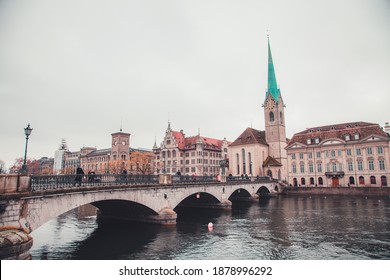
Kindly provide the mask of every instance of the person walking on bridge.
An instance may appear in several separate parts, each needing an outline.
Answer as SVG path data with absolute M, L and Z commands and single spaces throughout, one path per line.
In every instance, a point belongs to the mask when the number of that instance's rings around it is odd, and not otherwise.
M 83 170 L 79 165 L 76 170 L 76 174 L 75 183 L 74 185 L 79 184 L 77 185 L 81 186 L 82 179 L 84 175 L 84 171 Z

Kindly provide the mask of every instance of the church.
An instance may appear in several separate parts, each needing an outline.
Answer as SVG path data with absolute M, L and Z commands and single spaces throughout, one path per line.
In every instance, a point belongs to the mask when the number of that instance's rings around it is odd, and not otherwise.
M 275 70 L 272 57 L 270 43 L 268 37 L 268 85 L 264 102 L 262 106 L 264 111 L 265 127 L 264 131 L 251 128 L 245 129 L 239 137 L 234 142 L 230 144 L 228 149 L 229 159 L 229 173 L 235 176 L 245 175 L 254 176 L 267 176 L 287 181 L 287 156 L 285 148 L 288 142 L 286 135 L 285 117 L 284 112 L 285 105 L 279 88 L 277 84 Z

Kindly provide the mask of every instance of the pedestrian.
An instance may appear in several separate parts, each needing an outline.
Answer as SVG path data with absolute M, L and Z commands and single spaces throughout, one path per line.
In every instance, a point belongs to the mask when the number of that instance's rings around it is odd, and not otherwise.
M 83 170 L 79 165 L 76 170 L 76 174 L 75 183 L 74 185 L 79 184 L 77 185 L 81 186 L 82 179 L 85 173 L 84 172 Z

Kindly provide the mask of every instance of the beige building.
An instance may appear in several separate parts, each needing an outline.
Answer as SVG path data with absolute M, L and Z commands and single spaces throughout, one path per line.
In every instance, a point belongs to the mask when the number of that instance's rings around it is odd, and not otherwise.
M 227 158 L 228 146 L 229 142 L 224 139 L 223 140 L 215 139 L 198 135 L 187 138 L 183 131 L 173 131 L 169 122 L 163 142 L 158 148 L 155 142 L 153 149 L 155 155 L 154 162 L 154 168 L 156 174 L 162 173 L 173 174 L 180 172 L 181 175 L 194 175 L 198 176 L 207 175 L 218 175 L 220 172 L 220 161 Z
M 389 169 L 390 165 L 390 153 L 389 148 L 390 136 L 377 124 L 362 122 L 354 122 L 310 128 L 294 135 L 286 148 L 289 162 L 288 183 L 295 186 L 388 186 L 390 173 Z
M 229 146 L 229 173 L 235 176 L 240 175 L 265 176 L 276 178 L 280 180 L 287 180 L 287 157 L 285 148 L 287 144 L 286 133 L 284 109 L 285 107 L 280 90 L 277 85 L 275 72 L 272 57 L 269 41 L 268 42 L 268 87 L 263 105 L 264 109 L 265 129 L 264 131 L 248 128 Z
M 111 133 L 111 148 L 102 149 L 98 149 L 94 147 L 84 147 L 76 152 L 65 151 L 64 156 L 64 169 L 63 173 L 68 174 L 74 174 L 76 170 L 77 166 L 81 166 L 85 173 L 92 171 L 98 174 L 117 173 L 115 174 L 126 172 L 129 174 L 149 174 L 153 173 L 152 164 L 153 155 L 152 151 L 145 149 L 135 149 L 130 147 L 130 133 L 121 132 Z

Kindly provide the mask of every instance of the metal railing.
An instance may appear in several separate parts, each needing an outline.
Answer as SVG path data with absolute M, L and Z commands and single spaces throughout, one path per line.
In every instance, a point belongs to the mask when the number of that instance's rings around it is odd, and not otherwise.
M 159 183 L 159 179 L 158 175 L 128 174 L 88 174 L 86 175 L 53 175 L 35 176 L 31 176 L 31 190 L 34 191 L 53 190 L 55 189 L 74 188 L 88 186 L 99 186 L 132 185 L 153 185 Z
M 247 181 L 247 182 L 251 181 L 258 182 L 262 182 L 266 183 L 269 182 L 274 181 L 276 180 L 266 176 L 256 176 L 252 177 L 248 176 L 227 176 L 226 179 L 227 182 L 240 182 Z
M 94 174 L 80 175 L 75 174 L 71 175 L 53 175 L 31 176 L 31 191 L 40 191 L 60 189 L 67 189 L 90 186 L 124 186 L 147 185 L 155 185 L 159 184 L 159 175 L 127 174 Z M 220 182 L 221 178 L 216 176 L 204 176 L 182 175 L 172 175 L 172 185 L 205 183 L 215 183 Z M 277 180 L 267 177 L 231 176 L 226 176 L 226 184 L 233 183 L 262 182 L 264 183 L 277 182 Z
M 204 183 L 219 182 L 216 176 L 201 176 L 181 175 L 173 175 L 172 178 L 172 184 L 183 184 L 200 183 Z

